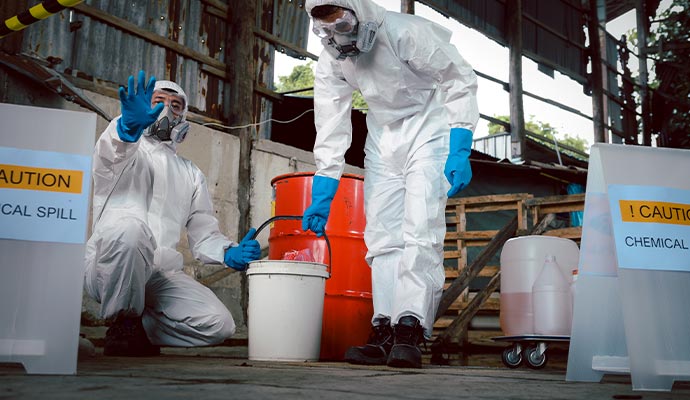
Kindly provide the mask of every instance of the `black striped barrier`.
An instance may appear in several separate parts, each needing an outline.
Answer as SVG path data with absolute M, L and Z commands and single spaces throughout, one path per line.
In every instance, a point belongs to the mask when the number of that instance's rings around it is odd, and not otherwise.
M 46 0 L 32 7 L 28 10 L 14 16 L 5 20 L 4 24 L 0 24 L 0 39 L 1 39 L 13 32 L 19 31 L 36 22 L 44 19 L 61 11 L 66 8 L 71 7 L 83 2 L 85 0 Z

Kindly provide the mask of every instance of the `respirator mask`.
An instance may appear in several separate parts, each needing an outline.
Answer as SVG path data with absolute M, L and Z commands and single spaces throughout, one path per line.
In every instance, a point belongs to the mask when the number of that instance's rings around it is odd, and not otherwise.
M 343 15 L 333 22 L 325 22 L 318 19 L 313 20 L 313 27 L 312 31 L 320 38 L 325 49 L 338 60 L 343 60 L 348 57 L 353 57 L 363 53 L 369 52 L 373 46 L 377 26 L 374 22 L 359 23 L 356 17 L 352 11 L 345 9 Z
M 161 141 L 173 141 L 180 144 L 185 138 L 189 129 L 189 123 L 181 116 L 176 116 L 171 106 L 166 106 L 161 112 L 155 122 L 147 128 L 146 136 L 154 136 Z

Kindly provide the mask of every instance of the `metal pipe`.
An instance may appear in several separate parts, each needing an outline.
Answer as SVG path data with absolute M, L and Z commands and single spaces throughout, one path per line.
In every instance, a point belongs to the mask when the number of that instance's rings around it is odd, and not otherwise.
M 32 7 L 28 10 L 9 18 L 4 21 L 4 24 L 0 25 L 0 39 L 1 39 L 13 32 L 19 31 L 36 22 L 42 20 L 59 12 L 66 8 L 71 7 L 83 2 L 83 0 L 46 0 Z

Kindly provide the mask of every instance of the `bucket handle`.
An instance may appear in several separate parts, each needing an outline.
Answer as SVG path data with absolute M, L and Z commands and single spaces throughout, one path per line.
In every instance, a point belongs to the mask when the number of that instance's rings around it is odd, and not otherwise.
M 251 239 L 254 240 L 263 229 L 270 224 L 277 220 L 302 220 L 304 216 L 300 215 L 285 215 L 281 216 L 275 216 L 270 218 L 260 225 Z M 325 239 L 328 250 L 329 258 L 328 271 L 329 277 L 331 276 L 332 266 L 332 252 L 330 242 L 324 230 L 323 237 Z

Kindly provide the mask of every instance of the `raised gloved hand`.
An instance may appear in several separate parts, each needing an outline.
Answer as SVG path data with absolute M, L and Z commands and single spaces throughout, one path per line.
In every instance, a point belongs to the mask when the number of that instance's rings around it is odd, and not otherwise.
M 452 197 L 466 187 L 472 179 L 472 173 L 469 158 L 471 152 L 472 140 L 472 132 L 464 128 L 451 128 L 450 133 L 450 145 L 449 154 L 444 169 L 444 173 L 451 186 L 447 194 L 448 197 Z
M 313 177 L 312 192 L 312 203 L 304 213 L 302 221 L 302 228 L 304 231 L 311 230 L 319 237 L 323 235 L 325 227 L 329 216 L 331 203 L 336 193 L 339 182 L 337 179 L 316 175 Z
M 153 123 L 165 106 L 164 103 L 158 103 L 155 107 L 151 108 L 151 101 L 156 80 L 155 77 L 151 77 L 146 87 L 144 87 L 145 75 L 144 71 L 140 71 L 138 75 L 138 80 L 135 94 L 134 81 L 133 75 L 129 77 L 128 81 L 127 94 L 122 86 L 119 89 L 119 95 L 121 102 L 121 117 L 117 123 L 117 131 L 121 140 L 127 142 L 134 142 L 138 141 L 144 129 Z
M 256 228 L 251 228 L 245 236 L 240 242 L 238 246 L 228 248 L 225 253 L 224 261 L 227 266 L 239 271 L 243 271 L 247 268 L 247 264 L 251 261 L 259 259 L 261 255 L 261 251 L 259 242 L 251 238 L 256 234 Z

